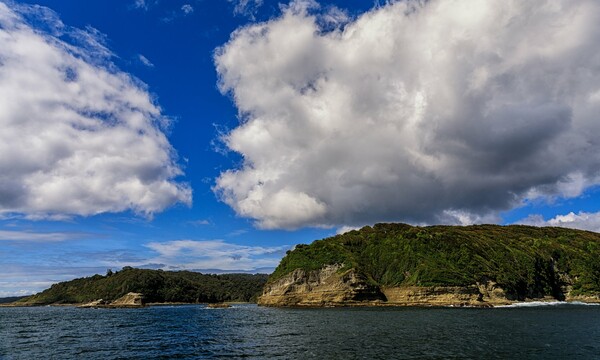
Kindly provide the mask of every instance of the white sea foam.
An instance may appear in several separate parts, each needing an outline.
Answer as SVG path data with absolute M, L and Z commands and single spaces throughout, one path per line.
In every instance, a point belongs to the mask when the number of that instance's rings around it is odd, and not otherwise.
M 576 301 L 571 302 L 561 301 L 532 301 L 528 302 L 521 302 L 509 305 L 503 305 L 494 307 L 497 308 L 510 308 L 531 307 L 535 307 L 556 306 L 567 306 L 571 305 L 584 306 L 600 306 L 600 304 L 596 303 L 587 303 Z

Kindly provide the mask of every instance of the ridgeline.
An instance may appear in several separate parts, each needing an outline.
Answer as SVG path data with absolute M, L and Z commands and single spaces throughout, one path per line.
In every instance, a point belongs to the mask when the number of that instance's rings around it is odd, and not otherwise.
M 198 303 L 237 302 L 255 302 L 267 279 L 267 275 L 263 274 L 204 274 L 188 271 L 170 271 L 139 269 L 125 267 L 120 271 L 115 272 L 109 271 L 105 276 L 97 275 L 54 284 L 48 289 L 32 296 L 22 299 L 15 303 L 21 305 L 74 304 L 88 303 L 100 299 L 111 301 L 118 299 L 129 293 L 142 293 L 146 303 Z
M 415 227 L 404 224 L 377 224 L 305 245 L 299 245 L 285 256 L 270 278 L 258 303 L 270 306 L 404 305 L 455 305 L 490 306 L 530 300 L 557 300 L 600 302 L 600 233 L 552 227 L 482 225 L 472 226 L 441 226 Z

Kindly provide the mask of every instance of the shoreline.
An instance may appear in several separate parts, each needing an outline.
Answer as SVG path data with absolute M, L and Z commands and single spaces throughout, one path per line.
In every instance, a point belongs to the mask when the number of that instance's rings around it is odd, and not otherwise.
M 311 304 L 281 305 L 266 305 L 262 304 L 257 306 L 272 308 L 307 309 L 332 308 L 452 308 L 491 309 L 546 306 L 561 305 L 600 306 L 600 302 L 594 301 L 589 302 L 576 300 L 572 301 L 545 300 L 533 300 L 499 304 L 489 304 L 489 303 L 478 305 L 479 304 L 465 303 L 460 304 L 454 303 L 449 303 L 445 304 L 436 302 L 428 303 L 368 303 L 326 304 L 321 305 Z
M 600 306 L 600 300 L 592 300 L 588 301 L 576 299 L 566 301 L 537 299 L 537 300 L 518 301 L 499 304 L 447 303 L 434 302 L 402 303 L 370 302 L 342 303 L 307 304 L 285 305 L 273 305 L 257 304 L 259 307 L 298 309 L 344 308 L 470 308 L 474 309 L 499 308 L 508 308 L 531 307 L 561 305 L 565 305 Z M 0 304 L 0 308 L 52 307 L 94 308 L 119 309 L 127 308 L 132 309 L 139 308 L 173 306 L 200 305 L 207 306 L 214 303 L 194 303 L 172 302 L 164 303 L 149 303 L 142 306 L 109 306 L 105 305 L 86 307 L 81 307 L 82 304 Z M 233 305 L 256 304 L 251 302 L 226 302 L 223 304 Z
M 3 307 L 12 308 L 17 307 L 21 308 L 30 307 L 65 307 L 88 308 L 108 308 L 112 309 L 121 308 L 136 308 L 153 307 L 174 306 L 197 305 L 203 305 L 207 306 L 213 303 L 197 303 L 175 302 L 165 302 L 163 303 L 147 303 L 142 306 L 120 305 L 116 306 L 104 305 L 91 306 L 87 307 L 82 307 L 82 305 L 86 305 L 87 303 L 58 304 L 15 304 L 11 303 L 5 304 L 0 304 L 0 308 Z M 253 304 L 257 304 L 250 302 L 223 302 L 226 304 L 230 305 Z

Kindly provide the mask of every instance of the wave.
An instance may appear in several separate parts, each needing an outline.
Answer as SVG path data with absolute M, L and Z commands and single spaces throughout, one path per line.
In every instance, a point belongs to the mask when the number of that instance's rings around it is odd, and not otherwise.
M 495 308 L 511 308 L 534 307 L 538 307 L 559 306 L 600 306 L 600 303 L 588 303 L 577 301 L 568 302 L 564 301 L 531 301 L 529 302 L 520 302 L 508 305 L 495 306 Z

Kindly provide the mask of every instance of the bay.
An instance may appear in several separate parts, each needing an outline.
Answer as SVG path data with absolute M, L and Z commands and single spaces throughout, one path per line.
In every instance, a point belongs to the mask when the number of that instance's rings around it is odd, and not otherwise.
M 243 303 L 227 309 L 210 309 L 202 305 L 162 306 L 139 309 L 82 309 L 64 307 L 0 308 L 0 360 L 33 359 L 251 359 L 560 359 L 600 359 L 600 306 L 566 305 L 514 307 L 487 309 L 465 308 L 350 308 L 294 309 L 266 308 Z

